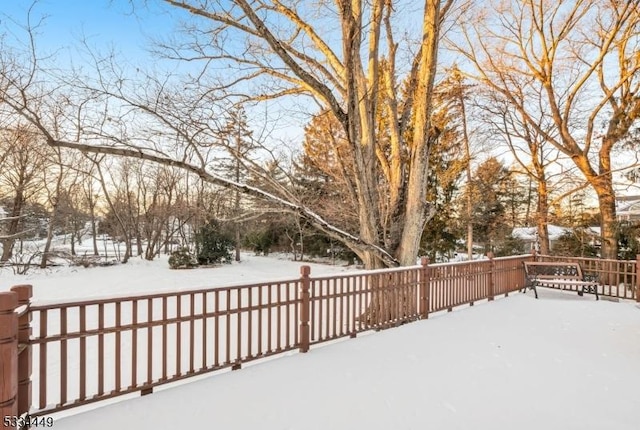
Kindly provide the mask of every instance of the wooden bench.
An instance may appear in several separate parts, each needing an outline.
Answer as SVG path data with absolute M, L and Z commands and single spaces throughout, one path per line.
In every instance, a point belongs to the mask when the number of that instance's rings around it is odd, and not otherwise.
M 536 287 L 540 286 L 545 287 L 566 289 L 568 287 L 573 287 L 582 288 L 577 293 L 582 296 L 584 292 L 594 293 L 597 301 L 599 300 L 598 289 L 599 283 L 593 279 L 589 279 L 583 274 L 582 269 L 579 263 L 559 262 L 523 262 L 524 266 L 527 282 L 523 290 L 525 293 L 527 287 L 533 289 L 537 300 L 538 296 Z

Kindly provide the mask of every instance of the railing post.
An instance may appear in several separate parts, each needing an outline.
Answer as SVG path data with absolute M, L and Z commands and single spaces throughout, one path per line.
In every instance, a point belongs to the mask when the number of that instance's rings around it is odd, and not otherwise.
M 14 292 L 4 292 L 0 294 L 0 409 L 2 413 L 2 417 L 13 417 L 18 416 L 18 401 L 17 397 L 18 385 L 18 317 L 14 310 L 18 307 L 18 294 Z
M 300 346 L 299 351 L 305 353 L 309 351 L 310 337 L 310 328 L 309 324 L 310 308 L 310 266 L 305 265 L 300 268 L 301 278 L 301 302 L 299 328 L 300 326 Z
M 429 309 L 430 305 L 429 298 L 430 293 L 429 284 L 429 258 L 427 257 L 421 257 L 420 280 L 420 303 L 419 314 L 422 319 L 428 319 Z
M 495 276 L 495 268 L 494 255 L 491 251 L 486 254 L 489 260 L 490 273 L 489 276 L 489 282 L 488 301 L 490 301 L 494 300 Z
M 640 255 L 639 253 L 636 257 L 636 301 L 640 303 Z
M 11 288 L 12 291 L 18 294 L 18 306 L 25 306 L 25 309 L 18 315 L 18 343 L 19 347 L 18 360 L 18 414 L 20 415 L 29 411 L 31 407 L 32 396 L 31 387 L 32 363 L 32 349 L 29 342 L 32 332 L 31 325 L 32 315 L 30 311 L 30 305 L 33 292 L 33 285 L 18 285 Z

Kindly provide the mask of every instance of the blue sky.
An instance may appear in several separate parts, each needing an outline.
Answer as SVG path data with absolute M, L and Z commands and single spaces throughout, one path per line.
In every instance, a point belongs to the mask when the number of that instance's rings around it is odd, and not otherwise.
M 159 7 L 157 2 L 149 2 L 152 6 L 144 6 L 142 1 L 133 0 L 134 8 L 128 0 L 40 0 L 34 4 L 32 12 L 32 23 L 45 18 L 37 32 L 37 45 L 39 50 L 49 53 L 53 52 L 68 51 L 73 58 L 81 39 L 86 38 L 91 46 L 100 50 L 112 47 L 129 58 L 134 58 L 146 55 L 145 47 L 149 45 L 149 38 L 160 36 L 171 31 L 176 23 L 176 10 L 171 16 Z M 24 40 L 25 35 L 11 21 L 24 25 L 27 21 L 28 11 L 32 4 L 32 0 L 0 0 L 0 27 L 4 32 L 8 28 L 15 38 Z
M 44 18 L 36 33 L 36 46 L 41 57 L 48 57 L 58 67 L 62 69 L 87 65 L 88 54 L 81 44 L 81 40 L 86 39 L 92 52 L 102 57 L 111 49 L 125 62 L 146 69 L 163 68 L 157 62 L 158 58 L 149 54 L 147 50 L 153 46 L 153 39 L 176 36 L 176 27 L 191 16 L 180 9 L 164 5 L 157 0 L 38 0 L 33 7 L 31 15 L 33 24 Z M 0 0 L 0 35 L 9 31 L 8 44 L 24 51 L 28 33 L 18 27 L 27 23 L 28 12 L 33 0 Z M 248 107 L 251 122 L 257 134 L 261 133 L 266 112 L 281 117 L 275 130 L 271 130 L 271 137 L 301 141 L 300 119 L 293 115 L 280 114 L 282 100 L 255 107 Z M 175 73 L 177 67 L 182 71 L 200 70 L 197 63 L 171 63 L 169 69 Z M 91 70 L 92 65 L 88 64 L 87 70 Z

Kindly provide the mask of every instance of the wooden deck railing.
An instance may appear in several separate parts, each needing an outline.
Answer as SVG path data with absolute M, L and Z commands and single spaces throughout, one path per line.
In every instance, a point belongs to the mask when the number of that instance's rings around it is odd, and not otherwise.
M 383 329 L 426 318 L 431 314 L 517 291 L 525 285 L 523 262 L 534 259 L 532 255 L 445 264 L 430 264 L 426 258 L 417 266 L 312 278 L 309 266 L 303 266 L 298 279 L 248 285 L 60 303 L 33 306 L 29 303 L 31 286 L 14 287 L 13 292 L 0 294 L 0 353 L 4 375 L 14 375 L 0 383 L 0 405 L 4 414 L 18 415 L 28 411 L 34 415 L 41 415 L 133 392 L 150 393 L 159 385 L 224 368 L 239 369 L 242 363 L 296 349 L 306 353 L 312 345 L 344 337 L 353 337 L 362 331 Z M 637 291 L 639 259 L 637 264 L 585 263 L 585 269 L 626 280 L 625 288 L 610 288 L 602 294 L 621 294 L 630 299 L 629 284 Z M 35 376 L 31 382 L 31 366 Z
M 300 279 L 271 283 L 84 301 L 31 307 L 35 335 L 31 341 L 34 351 L 34 372 L 39 377 L 35 380 L 33 408 L 37 411 L 48 413 L 137 391 L 147 394 L 159 385 L 227 367 L 237 369 L 245 362 L 297 348 L 299 344 L 298 321 Z

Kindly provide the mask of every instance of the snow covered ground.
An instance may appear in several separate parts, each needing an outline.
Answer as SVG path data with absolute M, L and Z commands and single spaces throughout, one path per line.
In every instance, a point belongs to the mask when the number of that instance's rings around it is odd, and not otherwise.
M 127 264 L 114 266 L 89 268 L 64 266 L 48 268 L 44 270 L 34 269 L 26 275 L 16 275 L 8 268 L 0 269 L 0 291 L 7 290 L 14 284 L 32 284 L 34 288 L 33 302 L 39 304 L 87 298 L 99 298 L 138 293 L 149 293 L 196 289 L 202 287 L 211 287 L 250 284 L 258 281 L 288 279 L 294 279 L 300 277 L 300 267 L 304 264 L 311 266 L 311 273 L 317 275 L 325 275 L 353 270 L 349 267 L 294 262 L 284 256 L 278 257 L 264 257 L 256 256 L 251 253 L 243 253 L 241 262 L 210 268 L 200 268 L 188 270 L 171 270 L 168 265 L 168 256 L 163 256 L 151 262 L 140 258 L 132 258 Z
M 246 367 L 242 370 L 215 375 L 71 416 L 73 409 L 55 417 L 55 429 L 210 429 L 427 429 L 639 429 L 640 391 L 640 310 L 636 303 L 600 301 L 570 293 L 541 289 L 539 301 L 530 294 L 515 294 L 507 298 L 432 316 L 427 320 L 314 348 L 307 354 L 293 354 Z M 28 281 L 34 284 L 36 300 L 112 295 L 124 292 L 180 289 L 248 282 L 266 278 L 297 278 L 300 263 L 247 255 L 243 263 L 211 269 L 170 271 L 164 262 L 135 261 L 130 265 L 91 269 L 59 269 L 45 275 L 33 274 Z M 0 275 L 2 290 L 12 284 L 25 282 L 24 278 Z M 313 265 L 312 274 L 348 270 L 342 267 Z

